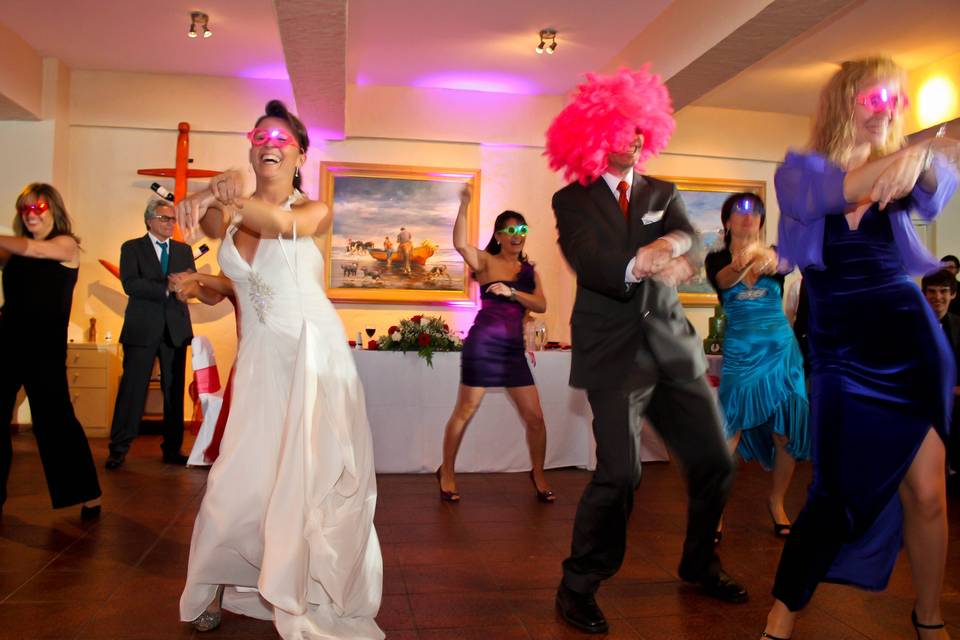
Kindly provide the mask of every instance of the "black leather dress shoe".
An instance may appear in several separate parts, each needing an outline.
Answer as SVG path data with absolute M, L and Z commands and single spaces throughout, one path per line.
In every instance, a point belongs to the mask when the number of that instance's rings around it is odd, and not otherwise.
M 163 463 L 167 464 L 183 466 L 187 464 L 188 460 L 188 456 L 182 454 L 178 452 L 174 453 L 164 453 L 162 459 Z
M 105 463 L 105 468 L 112 470 L 117 469 L 123 465 L 125 460 L 125 454 L 115 453 L 111 452 L 108 457 Z
M 717 574 L 694 581 L 703 591 L 707 595 L 729 603 L 745 603 L 748 599 L 748 594 L 746 589 L 730 576 L 721 570 Z
M 563 620 L 578 630 L 593 634 L 606 633 L 608 629 L 608 624 L 593 595 L 574 592 L 561 583 L 556 594 L 556 609 Z
M 100 517 L 101 513 L 101 505 L 97 505 L 90 507 L 85 506 L 81 506 L 80 516 L 82 521 L 87 521 L 94 520 Z

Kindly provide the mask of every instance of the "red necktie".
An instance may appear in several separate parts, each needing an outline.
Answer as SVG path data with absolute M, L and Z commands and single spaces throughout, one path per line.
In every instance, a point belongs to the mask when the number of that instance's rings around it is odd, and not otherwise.
M 629 186 L 626 181 L 621 180 L 617 186 L 617 190 L 619 191 L 619 206 L 624 216 L 625 220 L 629 223 L 629 202 L 627 198 L 627 193 Z

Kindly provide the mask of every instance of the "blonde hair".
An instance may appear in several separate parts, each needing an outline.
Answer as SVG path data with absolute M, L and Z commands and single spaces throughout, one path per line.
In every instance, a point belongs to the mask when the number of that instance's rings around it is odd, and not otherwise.
M 903 85 L 906 79 L 905 71 L 889 57 L 876 56 L 844 62 L 822 90 L 816 119 L 814 123 L 810 145 L 812 149 L 824 155 L 833 162 L 844 167 L 854 146 L 855 138 L 854 112 L 857 93 L 864 88 L 867 82 L 896 79 Z M 896 110 L 889 125 L 887 138 L 881 146 L 872 150 L 871 157 L 882 157 L 900 149 L 905 143 L 902 131 L 903 127 L 901 112 Z
M 45 200 L 53 217 L 53 228 L 48 238 L 52 238 L 61 235 L 67 235 L 73 237 L 79 245 L 79 238 L 73 233 L 70 218 L 60 193 L 51 185 L 44 183 L 30 183 L 25 187 L 17 198 L 15 206 L 17 213 L 13 221 L 13 229 L 17 236 L 32 238 L 33 234 L 25 226 L 19 212 L 21 207 L 30 195 L 34 195 L 37 202 L 41 197 Z

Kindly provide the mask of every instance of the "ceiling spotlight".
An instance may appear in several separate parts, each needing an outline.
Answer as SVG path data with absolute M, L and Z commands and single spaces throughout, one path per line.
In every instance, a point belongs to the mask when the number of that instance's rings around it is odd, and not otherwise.
M 556 37 L 557 35 L 557 31 L 553 29 L 544 29 L 539 32 L 540 41 L 535 50 L 537 54 L 543 54 L 545 50 L 549 54 L 553 54 L 557 47 Z
M 204 38 L 209 38 L 213 33 L 208 27 L 209 18 L 207 14 L 199 11 L 191 12 L 191 24 L 187 35 L 191 38 L 197 38 L 201 33 Z

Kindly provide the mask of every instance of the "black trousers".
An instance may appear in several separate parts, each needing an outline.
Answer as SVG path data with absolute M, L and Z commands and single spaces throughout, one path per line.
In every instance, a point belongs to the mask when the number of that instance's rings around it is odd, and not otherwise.
M 186 345 L 174 346 L 165 331 L 165 337 L 159 344 L 151 346 L 124 345 L 123 370 L 113 416 L 109 445 L 111 453 L 126 454 L 139 431 L 151 374 L 155 358 L 159 358 L 164 412 L 162 449 L 164 454 L 179 454 L 182 445 L 184 428 L 183 409 L 183 398 L 185 378 Z
M 686 479 L 689 503 L 686 536 L 679 572 L 682 579 L 694 581 L 718 573 L 721 565 L 714 549 L 713 538 L 730 489 L 734 468 L 723 434 L 717 403 L 705 379 L 701 377 L 695 380 L 679 382 L 662 379 L 627 390 L 588 390 L 588 397 L 594 416 L 593 429 L 597 447 L 597 468 L 579 503 L 575 519 L 571 554 L 563 563 L 563 580 L 567 587 L 578 593 L 595 593 L 602 581 L 614 575 L 621 566 L 625 554 L 627 525 L 640 479 L 640 416 L 648 416 L 681 466 Z
M 24 387 L 30 406 L 33 423 L 32 428 L 37 444 L 53 508 L 67 507 L 98 498 L 101 494 L 94 462 L 86 435 L 75 415 L 70 399 L 66 370 L 66 354 L 63 348 L 36 351 L 34 341 L 31 350 L 19 349 L 8 341 L 3 341 L 3 364 L 0 368 L 0 505 L 6 502 L 7 484 L 12 461 L 12 445 L 10 428 L 18 390 Z

